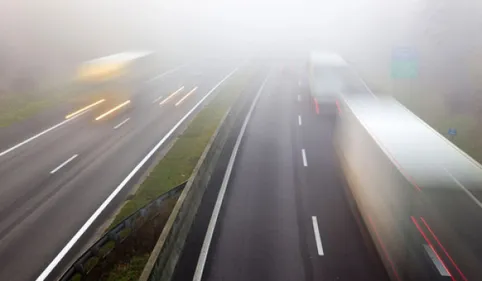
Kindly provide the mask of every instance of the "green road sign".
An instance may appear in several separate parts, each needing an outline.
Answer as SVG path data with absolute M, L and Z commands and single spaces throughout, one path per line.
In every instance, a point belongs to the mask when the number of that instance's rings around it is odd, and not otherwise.
M 393 49 L 392 55 L 391 70 L 391 74 L 392 78 L 397 79 L 412 79 L 418 77 L 418 57 L 417 53 L 415 49 L 410 47 L 398 47 Z

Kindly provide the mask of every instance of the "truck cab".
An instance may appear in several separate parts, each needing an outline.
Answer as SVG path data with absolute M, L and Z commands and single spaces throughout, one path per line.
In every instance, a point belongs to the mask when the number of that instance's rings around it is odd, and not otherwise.
M 343 95 L 351 95 L 355 94 L 366 93 L 367 89 L 356 73 L 352 69 L 350 66 L 342 57 L 335 53 L 319 52 L 312 52 L 310 56 L 309 65 L 309 80 L 310 90 L 314 105 L 318 114 L 336 114 L 337 110 L 337 101 L 341 99 Z

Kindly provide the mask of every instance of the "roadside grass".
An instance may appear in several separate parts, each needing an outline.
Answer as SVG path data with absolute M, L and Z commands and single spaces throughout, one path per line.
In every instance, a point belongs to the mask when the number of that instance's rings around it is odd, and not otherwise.
M 149 253 L 147 253 L 139 256 L 133 256 L 128 262 L 119 264 L 115 266 L 115 267 L 111 272 L 106 280 L 107 281 L 137 281 L 143 270 L 149 258 Z
M 14 123 L 30 117 L 50 107 L 56 105 L 60 101 L 60 97 L 56 95 L 55 96 L 40 98 L 42 97 L 32 97 L 31 99 L 26 96 L 18 95 L 7 95 L 0 98 L 0 127 L 5 127 Z
M 189 125 L 182 135 L 177 139 L 172 147 L 154 168 L 140 186 L 135 194 L 125 202 L 108 229 L 116 225 L 121 221 L 148 203 L 174 187 L 188 180 L 193 170 L 211 137 L 215 131 L 223 117 L 233 102 L 239 95 L 244 83 L 248 80 L 249 73 L 240 73 L 226 84 L 222 85 L 216 97 L 203 109 L 198 114 Z
M 208 143 L 224 116 L 231 106 L 240 95 L 251 75 L 252 71 L 248 68 L 242 70 L 220 87 L 213 100 L 204 107 L 194 118 L 183 133 L 176 139 L 173 145 L 166 154 L 156 165 L 139 187 L 134 195 L 127 199 L 125 203 L 107 229 L 110 229 L 148 203 L 174 187 L 186 181 L 190 176 Z M 141 273 L 160 232 L 155 234 L 149 252 L 130 249 L 128 254 L 121 254 L 115 257 L 115 261 L 108 272 L 104 272 L 98 280 L 111 281 L 115 280 L 128 281 L 137 280 Z M 167 212 L 157 219 L 163 221 L 162 228 L 175 204 L 172 204 Z M 110 255 L 116 255 L 116 247 Z M 143 228 L 150 228 L 150 223 Z M 143 239 L 135 234 L 137 239 Z
M 0 93 L 0 128 L 8 126 L 16 122 L 31 118 L 38 114 L 51 108 L 65 104 L 72 107 L 83 106 L 92 102 L 108 96 L 111 98 L 118 98 L 130 88 L 122 84 L 109 83 L 109 88 L 102 86 L 95 86 L 81 85 L 74 80 L 70 81 L 66 79 L 60 81 L 57 85 L 42 85 L 28 92 L 12 92 Z M 152 73 L 154 78 L 158 73 Z
M 75 86 L 76 85 L 72 83 L 47 90 L 37 90 L 37 93 L 25 94 L 5 94 L 0 97 L 0 128 L 8 126 L 16 122 L 24 120 L 32 117 L 39 113 L 64 103 L 74 105 L 82 105 L 96 98 L 101 95 L 101 91 L 97 91 L 81 89 Z

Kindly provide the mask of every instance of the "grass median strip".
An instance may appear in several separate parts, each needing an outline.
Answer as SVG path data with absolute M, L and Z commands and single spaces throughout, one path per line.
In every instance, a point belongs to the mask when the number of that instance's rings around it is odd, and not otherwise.
M 154 168 L 142 183 L 137 191 L 124 205 L 118 213 L 112 223 L 112 227 L 151 201 L 155 199 L 172 188 L 182 183 L 188 179 L 216 128 L 218 127 L 219 123 L 233 102 L 238 96 L 250 73 L 244 72 L 237 75 L 220 88 L 219 92 L 216 96 L 193 120 L 181 136 L 177 139 L 172 147 Z
M 183 133 L 179 136 L 166 154 L 154 167 L 140 185 L 135 194 L 128 198 L 108 228 L 108 230 L 148 203 L 174 187 L 186 181 L 190 176 L 213 134 L 216 130 L 225 114 L 240 95 L 253 73 L 250 68 L 242 69 L 223 85 L 219 89 L 213 100 L 202 109 L 194 118 Z M 119 251 L 115 247 L 106 260 L 100 263 L 101 272 L 89 277 L 85 280 L 105 280 L 109 281 L 118 280 L 129 281 L 137 280 L 157 239 L 149 239 L 158 236 L 175 202 L 165 212 L 144 226 L 129 238 L 129 243 L 135 245 L 141 241 L 145 244 L 148 240 L 152 240 L 152 246 L 142 247 L 129 246 L 127 251 L 121 243 Z M 151 224 L 159 224 L 160 220 L 162 224 L 159 233 L 152 234 L 154 228 Z M 147 237 L 142 237 L 143 233 L 150 233 Z

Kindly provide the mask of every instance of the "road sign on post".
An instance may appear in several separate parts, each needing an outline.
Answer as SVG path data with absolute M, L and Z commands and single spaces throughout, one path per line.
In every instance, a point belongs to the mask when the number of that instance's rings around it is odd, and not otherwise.
M 455 135 L 457 135 L 457 130 L 454 128 L 449 128 L 448 131 L 449 139 L 452 140 L 454 139 Z
M 393 79 L 412 79 L 418 77 L 418 55 L 415 48 L 409 47 L 397 47 L 392 50 L 391 71 L 391 75 Z

